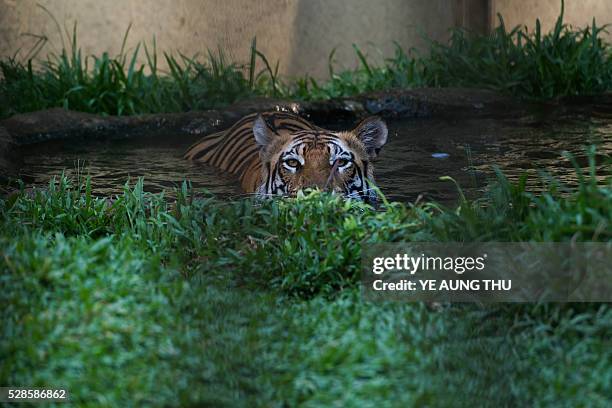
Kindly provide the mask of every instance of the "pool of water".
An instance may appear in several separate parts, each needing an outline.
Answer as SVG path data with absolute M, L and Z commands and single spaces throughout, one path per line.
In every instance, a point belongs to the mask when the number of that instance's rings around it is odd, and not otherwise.
M 612 117 L 590 117 L 577 116 L 542 120 L 531 118 L 514 119 L 418 120 L 389 121 L 390 138 L 375 165 L 376 181 L 389 199 L 411 202 L 421 196 L 450 205 L 457 197 L 457 189 L 451 182 L 439 180 L 441 176 L 452 176 L 470 196 L 477 196 L 493 176 L 496 165 L 511 179 L 515 179 L 525 172 L 533 173 L 528 185 L 535 190 L 542 188 L 537 173 L 545 172 L 571 185 L 576 181 L 574 166 L 562 155 L 565 150 L 576 156 L 581 166 L 586 166 L 585 144 L 598 144 L 600 175 L 607 171 L 603 157 L 612 154 Z M 70 176 L 80 171 L 91 176 L 94 192 L 100 195 L 113 195 L 121 192 L 126 181 L 144 177 L 146 190 L 154 192 L 167 191 L 168 195 L 187 178 L 197 190 L 206 189 L 223 197 L 236 197 L 242 195 L 236 178 L 206 165 L 185 161 L 180 156 L 196 138 L 164 138 L 82 143 L 65 142 L 33 146 L 26 149 L 21 177 L 33 185 L 46 185 L 50 178 L 64 172 Z

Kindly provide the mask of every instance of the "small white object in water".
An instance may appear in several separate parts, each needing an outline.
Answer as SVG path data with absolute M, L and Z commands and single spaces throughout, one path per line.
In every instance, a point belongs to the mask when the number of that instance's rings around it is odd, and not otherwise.
M 447 153 L 434 153 L 431 155 L 433 158 L 440 159 L 444 159 L 449 157 L 449 154 Z

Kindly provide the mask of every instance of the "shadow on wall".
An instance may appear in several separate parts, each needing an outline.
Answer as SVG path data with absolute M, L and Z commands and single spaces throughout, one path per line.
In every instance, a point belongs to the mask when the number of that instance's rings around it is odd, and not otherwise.
M 426 2 L 418 0 L 389 0 L 382 2 L 373 2 L 369 0 L 339 0 L 332 2 L 324 0 L 298 1 L 297 13 L 293 30 L 291 53 L 287 69 L 288 73 L 295 74 L 307 72 L 316 77 L 326 77 L 328 73 L 328 57 L 335 48 L 334 58 L 338 68 L 353 68 L 357 63 L 357 58 L 352 47 L 353 43 L 366 52 L 373 61 L 382 61 L 385 56 L 394 55 L 394 41 L 406 49 L 413 47 L 421 48 L 426 45 L 425 36 L 441 41 L 446 40 L 448 29 L 455 24 L 456 1 L 434 0 Z

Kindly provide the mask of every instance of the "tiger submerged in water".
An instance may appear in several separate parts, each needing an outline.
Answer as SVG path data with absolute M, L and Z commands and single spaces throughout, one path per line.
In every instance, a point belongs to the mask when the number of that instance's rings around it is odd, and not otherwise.
M 258 197 L 283 196 L 295 196 L 300 189 L 315 188 L 340 194 L 347 198 L 356 199 L 375 205 L 378 196 L 373 188 L 373 160 L 387 141 L 388 132 L 386 124 L 377 117 L 370 117 L 360 122 L 353 130 L 336 132 L 317 127 L 297 115 L 283 112 L 269 112 L 247 115 L 227 130 L 206 136 L 189 148 L 184 157 L 190 160 L 206 163 L 238 175 L 243 189 L 246 193 L 255 193 Z

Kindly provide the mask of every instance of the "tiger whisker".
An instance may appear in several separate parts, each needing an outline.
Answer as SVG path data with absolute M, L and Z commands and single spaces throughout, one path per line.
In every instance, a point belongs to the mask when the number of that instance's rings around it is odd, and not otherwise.
M 339 160 L 335 160 L 333 165 L 329 176 L 324 187 L 324 190 L 327 190 L 329 185 L 334 178 L 335 178 L 336 174 L 339 164 Z

